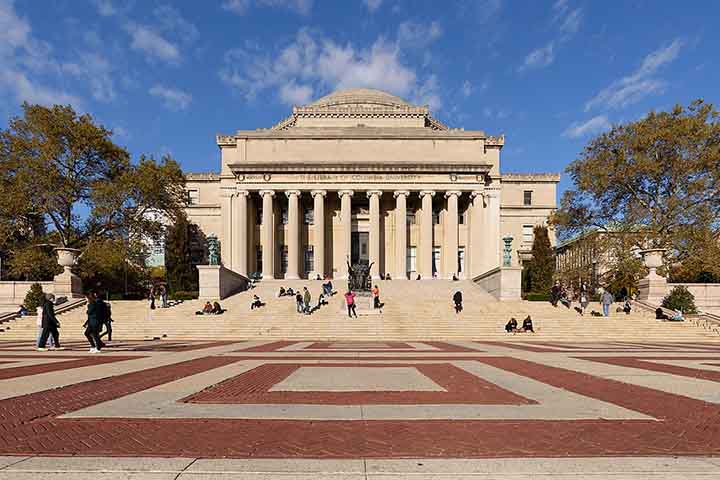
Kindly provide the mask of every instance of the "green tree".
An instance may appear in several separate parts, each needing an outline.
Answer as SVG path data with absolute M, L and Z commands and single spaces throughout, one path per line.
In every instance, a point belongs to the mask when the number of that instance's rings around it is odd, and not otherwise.
M 184 177 L 178 164 L 168 156 L 159 161 L 142 156 L 136 164 L 131 163 L 129 152 L 111 142 L 111 131 L 95 123 L 90 115 L 79 115 L 69 106 L 48 107 L 24 104 L 22 117 L 11 119 L 8 128 L 0 132 L 0 238 L 9 238 L 17 232 L 27 228 L 32 219 L 38 219 L 56 234 L 58 246 L 82 249 L 91 240 L 109 236 L 156 235 L 163 225 L 147 213 L 152 211 L 174 214 L 184 206 Z
M 182 291 L 198 291 L 198 273 L 193 261 L 193 239 L 195 228 L 188 220 L 186 214 L 182 213 L 175 217 L 175 221 L 169 227 L 166 232 L 165 243 L 165 270 L 168 287 L 171 293 Z
M 686 314 L 693 314 L 697 313 L 697 308 L 696 308 L 694 295 L 684 286 L 677 286 L 662 300 L 662 307 L 674 310 L 679 310 Z
M 546 293 L 550 291 L 553 283 L 553 278 L 555 271 L 555 255 L 549 239 L 548 230 L 547 226 L 537 225 L 533 230 L 532 259 L 528 268 L 527 277 L 527 286 L 531 292 L 540 293 Z
M 42 305 L 45 299 L 45 295 L 41 285 L 37 283 L 33 283 L 30 288 L 24 300 L 23 304 L 30 314 L 36 313 L 37 308 Z
M 689 232 L 716 224 L 720 218 L 720 127 L 718 113 L 712 105 L 698 99 L 687 107 L 677 106 L 668 112 L 651 112 L 643 119 L 625 124 L 614 125 L 611 130 L 590 141 L 578 158 L 566 170 L 575 185 L 563 195 L 560 207 L 552 219 L 562 240 L 593 229 L 608 231 L 612 228 L 635 232 L 633 239 L 638 248 L 658 247 L 671 249 L 668 254 L 671 260 L 690 256 L 685 238 Z
M 58 264 L 55 254 L 41 247 L 32 245 L 22 247 L 14 251 L 8 262 L 8 279 L 27 281 L 49 281 L 56 275 L 62 272 L 62 268 Z
M 101 293 L 116 294 L 140 293 L 144 291 L 148 275 L 144 260 L 144 250 L 141 242 L 129 242 L 121 238 L 108 237 L 93 239 L 86 246 L 75 269 L 82 280 L 86 289 L 91 289 Z

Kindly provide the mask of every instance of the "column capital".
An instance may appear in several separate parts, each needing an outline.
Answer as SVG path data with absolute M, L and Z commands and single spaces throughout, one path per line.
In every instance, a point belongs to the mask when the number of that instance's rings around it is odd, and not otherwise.
M 343 197 L 343 196 L 347 195 L 351 197 L 353 196 L 354 192 L 353 190 L 341 190 L 337 192 L 339 197 Z
M 267 195 L 271 196 L 271 197 L 275 195 L 275 191 L 273 190 L 260 190 L 259 193 L 263 197 Z
M 461 196 L 463 192 L 459 191 L 446 191 L 444 195 L 446 199 L 447 198 L 451 196 L 457 196 L 457 197 Z
M 393 195 L 396 199 L 399 196 L 409 196 L 410 192 L 406 190 L 401 190 L 399 191 L 395 191 L 394 190 Z
M 472 191 L 470 195 L 473 198 L 480 196 L 480 197 L 484 197 L 486 193 L 485 192 L 484 190 L 481 190 L 477 191 Z
M 235 195 L 236 191 L 235 187 L 221 187 L 220 190 L 220 197 L 223 198 L 230 198 L 234 195 Z
M 373 196 L 378 196 L 378 197 L 382 196 L 383 192 L 382 190 L 370 190 L 366 192 L 367 197 L 370 198 Z
M 434 196 L 436 192 L 431 190 L 422 190 L 424 191 L 420 191 L 419 194 L 422 198 L 423 197 L 427 195 Z
M 247 190 L 236 190 L 235 194 L 239 196 L 247 196 L 251 193 Z
M 302 193 L 298 190 L 287 190 L 289 191 L 285 191 L 285 195 L 289 198 L 294 195 L 297 196 L 298 196 Z
M 325 190 L 313 190 L 312 189 L 311 194 L 313 198 L 319 195 L 320 195 L 323 197 L 325 197 L 327 193 L 327 191 Z

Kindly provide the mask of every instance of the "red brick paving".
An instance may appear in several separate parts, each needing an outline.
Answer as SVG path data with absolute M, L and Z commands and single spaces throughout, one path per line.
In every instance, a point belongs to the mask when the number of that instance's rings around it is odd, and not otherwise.
M 313 421 L 202 419 L 60 419 L 55 416 L 237 361 L 231 357 L 206 357 L 195 360 L 0 401 L 0 454 L 32 455 L 145 456 L 165 456 L 253 458 L 399 458 L 416 457 L 460 458 L 643 455 L 720 455 L 720 406 L 682 396 L 509 357 L 482 357 L 479 361 L 561 388 L 647 414 L 662 421 L 626 420 L 541 421 L 535 420 L 513 421 L 492 420 L 474 421 Z
M 705 370 L 689 367 L 684 367 L 660 363 L 655 363 L 647 360 L 687 360 L 691 361 L 712 360 L 718 360 L 718 357 L 692 357 L 655 356 L 651 357 L 577 357 L 582 359 L 597 362 L 640 369 L 666 373 L 717 382 L 720 382 L 720 371 L 709 370 Z
M 236 352 L 273 352 L 279 349 L 299 343 L 295 341 L 278 341 L 270 343 L 252 347 L 236 350 Z
M 57 372 L 66 370 L 94 365 L 99 365 L 141 358 L 145 358 L 140 356 L 96 356 L 92 357 L 82 356 L 58 356 L 60 355 L 44 356 L 41 352 L 37 355 L 16 355 L 8 356 L 8 358 L 25 358 L 40 359 L 45 358 L 49 360 L 64 359 L 68 361 L 15 367 L 0 369 L 0 380 L 20 377 L 52 372 Z
M 372 342 L 361 342 L 363 346 L 363 351 L 378 349 L 389 350 L 416 350 L 412 346 L 407 343 L 401 342 L 376 342 L 374 346 L 370 347 L 366 346 Z M 320 349 L 325 350 L 329 349 L 344 350 L 357 350 L 353 347 L 353 343 L 359 343 L 357 342 L 315 342 L 302 350 Z M 348 345 L 348 347 L 336 347 L 337 344 Z
M 266 364 L 227 380 L 182 400 L 189 403 L 232 404 L 311 404 L 334 405 L 392 404 L 404 405 L 421 404 L 475 404 L 508 405 L 537 404 L 534 400 L 525 398 L 482 379 L 448 363 L 422 364 L 405 364 L 401 363 L 381 364 L 343 363 L 321 364 Z M 361 366 L 375 368 L 398 367 L 408 367 L 415 368 L 421 373 L 446 390 L 446 392 L 432 391 L 370 391 L 334 392 L 268 391 L 275 385 L 285 379 L 303 366 L 330 368 L 344 368 Z

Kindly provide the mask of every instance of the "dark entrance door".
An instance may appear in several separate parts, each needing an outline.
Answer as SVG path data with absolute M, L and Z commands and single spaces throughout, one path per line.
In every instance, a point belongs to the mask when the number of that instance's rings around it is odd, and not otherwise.
M 358 264 L 369 264 L 369 232 L 353 232 L 351 239 L 351 264 L 355 265 Z

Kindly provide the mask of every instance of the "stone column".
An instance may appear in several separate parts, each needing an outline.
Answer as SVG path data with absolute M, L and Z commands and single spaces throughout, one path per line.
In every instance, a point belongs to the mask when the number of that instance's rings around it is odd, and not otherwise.
M 501 265 L 501 255 L 502 251 L 501 244 L 500 221 L 501 223 L 500 212 L 500 192 L 497 190 L 486 190 L 484 195 L 485 199 L 485 226 L 487 233 L 485 239 L 487 246 L 486 252 L 487 258 L 486 271 L 497 267 Z
M 380 255 L 380 198 L 383 191 L 375 190 L 366 192 L 370 202 L 370 207 L 369 211 L 370 217 L 369 254 L 369 259 L 372 265 L 370 272 L 372 279 L 379 279 Z
M 420 233 L 419 269 L 419 273 L 423 279 L 432 279 L 433 239 L 432 198 L 436 192 L 432 191 L 421 191 L 420 196 L 422 200 L 422 213 Z
M 325 254 L 324 250 L 325 242 L 325 228 L 324 221 L 325 217 L 324 210 L 324 198 L 327 192 L 323 190 L 315 190 L 311 192 L 314 200 L 314 209 L 313 213 L 314 223 L 314 270 L 311 274 L 312 279 L 319 275 L 324 279 L 325 277 L 325 264 L 324 266 Z
M 226 267 L 231 270 L 233 261 L 232 241 L 233 233 L 232 229 L 233 221 L 233 206 L 234 186 L 232 191 L 226 188 L 221 188 L 221 219 L 220 244 L 220 263 Z
M 233 207 L 232 211 L 233 215 L 233 265 L 232 270 L 244 276 L 248 276 L 248 206 L 247 201 L 249 192 L 244 190 L 238 190 L 233 197 Z
M 458 199 L 462 192 L 458 191 L 449 191 L 444 194 L 447 200 L 447 221 L 444 227 L 445 240 L 444 245 L 444 251 L 446 268 L 444 272 L 448 279 L 452 279 L 453 275 L 458 275 Z
M 288 237 L 287 241 L 288 249 L 288 267 L 285 276 L 286 279 L 299 279 L 299 270 L 300 230 L 299 207 L 299 201 L 300 191 L 296 190 L 285 191 L 288 201 Z
M 263 279 L 274 279 L 274 252 L 275 254 L 274 235 L 273 195 L 276 193 L 272 190 L 264 190 L 259 193 L 263 197 L 262 226 L 261 235 L 263 271 L 262 272 Z
M 352 213 L 351 206 L 351 199 L 354 193 L 352 190 L 342 190 L 337 192 L 340 197 L 341 202 L 342 244 L 341 242 L 342 248 L 343 259 L 349 261 L 351 260 L 351 248 L 352 228 L 351 217 Z M 343 269 L 344 273 L 339 277 L 342 279 L 347 279 L 347 269 Z
M 484 190 L 480 190 L 471 192 L 472 203 L 471 207 L 469 241 L 469 248 L 470 256 L 467 267 L 469 274 L 469 279 L 488 271 L 483 269 L 485 265 L 485 251 L 488 246 L 483 237 L 485 230 L 484 195 Z
M 406 201 L 409 191 L 395 191 L 394 196 L 396 200 L 395 219 L 395 254 L 396 268 L 395 279 L 407 279 L 407 222 Z

